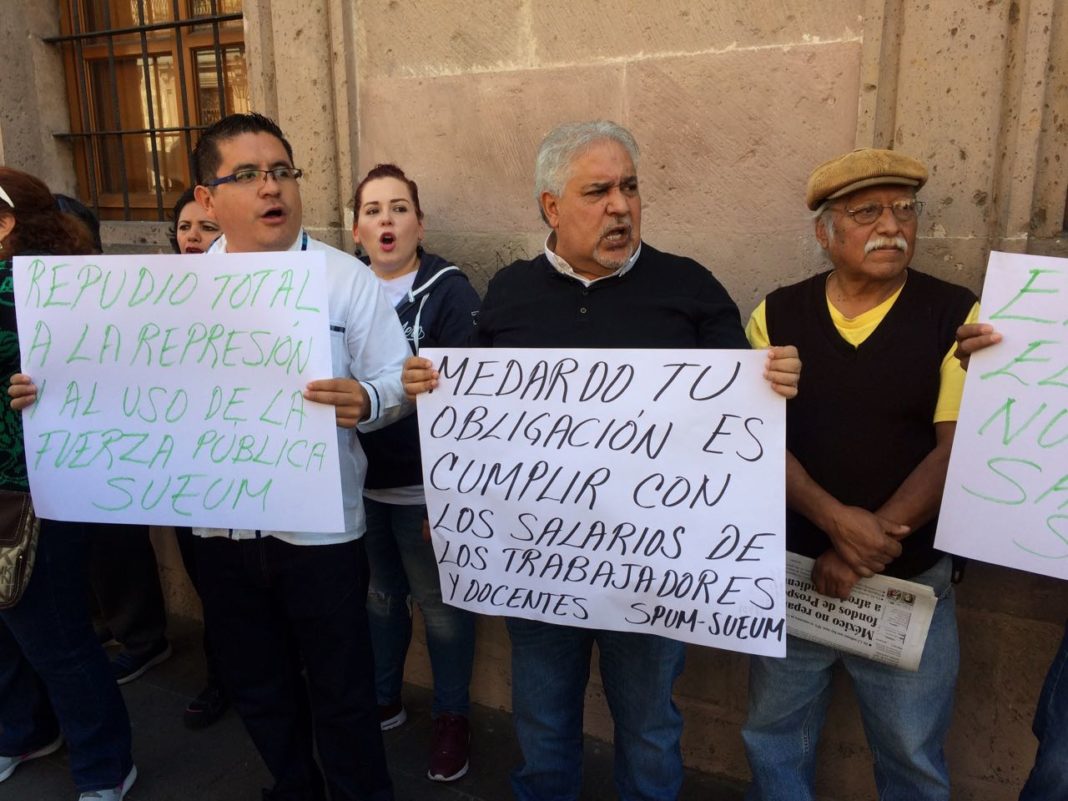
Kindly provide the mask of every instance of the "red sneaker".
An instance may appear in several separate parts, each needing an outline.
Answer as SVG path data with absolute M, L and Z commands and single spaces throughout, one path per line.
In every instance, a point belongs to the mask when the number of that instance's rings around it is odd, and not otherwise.
M 468 719 L 460 715 L 445 712 L 433 721 L 432 745 L 429 768 L 427 772 L 427 778 L 434 781 L 447 782 L 459 779 L 467 773 L 469 765 L 469 756 L 470 734 Z

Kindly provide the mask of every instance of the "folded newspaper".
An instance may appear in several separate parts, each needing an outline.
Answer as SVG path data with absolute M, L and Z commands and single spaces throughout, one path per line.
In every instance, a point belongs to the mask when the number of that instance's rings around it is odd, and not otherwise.
M 931 587 L 899 579 L 881 576 L 858 580 L 848 599 L 843 600 L 819 594 L 811 581 L 814 559 L 786 552 L 786 616 L 788 633 L 847 653 L 854 654 L 910 671 L 917 671 L 937 599 Z

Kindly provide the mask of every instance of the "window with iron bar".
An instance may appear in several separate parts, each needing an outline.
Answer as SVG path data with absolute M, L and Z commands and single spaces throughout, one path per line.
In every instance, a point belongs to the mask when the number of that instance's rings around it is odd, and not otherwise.
M 45 40 L 63 48 L 72 130 L 56 135 L 72 142 L 80 198 L 106 220 L 165 220 L 181 192 L 192 184 L 190 155 L 201 130 L 228 113 L 249 111 L 241 0 L 61 0 L 61 35 Z

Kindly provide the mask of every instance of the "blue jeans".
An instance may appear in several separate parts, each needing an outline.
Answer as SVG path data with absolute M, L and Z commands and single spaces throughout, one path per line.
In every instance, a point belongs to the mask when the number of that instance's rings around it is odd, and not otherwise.
M 469 711 L 469 692 L 474 656 L 474 615 L 468 611 L 444 604 L 434 550 L 422 537 L 422 525 L 426 515 L 426 506 L 386 504 L 364 497 L 367 527 L 364 540 L 370 566 L 370 583 L 367 607 L 375 659 L 376 692 L 378 703 L 384 705 L 401 701 L 404 665 L 412 633 L 410 596 L 419 604 L 426 626 L 426 635 L 434 682 L 432 715 L 451 713 L 467 716 Z
M 1062 801 L 1068 797 L 1068 626 L 1058 652 L 1047 674 L 1037 707 L 1032 729 L 1039 741 L 1039 747 L 1034 766 L 1020 796 L 1020 801 Z
M 509 617 L 507 622 L 512 645 L 513 716 L 524 762 L 512 775 L 512 786 L 518 801 L 577 801 L 581 790 L 583 747 L 583 710 L 594 642 L 598 645 L 603 686 L 614 724 L 614 778 L 620 801 L 675 801 L 684 778 L 680 746 L 683 719 L 672 699 L 673 684 L 684 667 L 685 644 L 653 635 L 579 628 Z
M 366 615 L 367 563 L 361 540 L 329 545 L 292 545 L 272 537 L 236 541 L 214 537 L 198 538 L 196 554 L 204 612 L 223 683 L 276 784 L 270 794 L 271 801 L 325 801 L 323 774 L 332 801 L 393 801 L 373 689 L 373 663 Z M 317 748 L 322 774 L 313 756 Z
M 0 612 L 0 755 L 15 756 L 35 750 L 54 740 L 61 730 L 68 743 L 73 782 L 81 793 L 120 785 L 132 766 L 130 725 L 125 706 L 104 652 L 91 626 L 88 605 L 88 538 L 82 525 L 42 520 L 34 569 L 23 597 L 15 607 Z
M 911 580 L 933 586 L 938 599 L 918 673 L 893 668 L 861 657 L 846 655 L 822 645 L 788 636 L 786 658 L 752 657 L 750 669 L 749 714 L 742 732 L 753 777 L 746 801 L 812 801 L 817 746 L 829 702 L 832 667 L 840 659 L 853 681 L 869 746 L 873 753 L 876 784 L 880 801 L 944 801 L 950 798 L 949 778 L 943 748 L 951 717 L 959 657 L 950 557 L 944 557 L 938 564 Z

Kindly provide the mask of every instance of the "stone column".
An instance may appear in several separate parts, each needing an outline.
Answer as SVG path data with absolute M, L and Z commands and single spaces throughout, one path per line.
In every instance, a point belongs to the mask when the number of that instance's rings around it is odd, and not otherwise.
M 71 148 L 67 141 L 54 138 L 53 133 L 70 131 L 69 116 L 61 50 L 56 46 L 43 43 L 42 38 L 59 34 L 58 1 L 42 2 L 38 0 L 7 0 L 0 4 L 0 51 L 4 54 L 3 79 L 0 83 L 0 163 L 29 172 L 41 178 L 56 192 L 74 193 L 75 180 Z
M 351 188 L 349 105 L 354 45 L 350 34 L 353 16 L 349 0 L 265 0 L 245 4 L 248 71 L 253 109 L 276 119 L 293 147 L 296 166 L 303 168 L 302 195 L 305 228 L 314 236 L 349 251 L 343 224 L 342 201 Z

